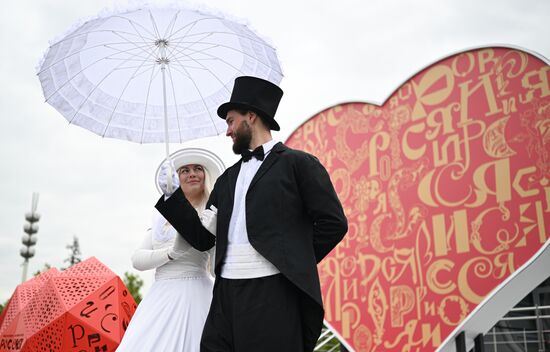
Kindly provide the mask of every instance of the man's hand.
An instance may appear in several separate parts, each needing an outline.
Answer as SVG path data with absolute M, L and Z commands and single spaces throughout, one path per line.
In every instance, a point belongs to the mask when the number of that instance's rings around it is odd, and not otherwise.
M 202 225 L 211 233 L 215 236 L 216 236 L 217 211 L 217 208 L 213 205 L 211 205 L 209 209 L 205 209 L 202 213 L 200 217 Z
M 165 196 L 165 199 L 171 196 L 180 185 L 178 176 L 177 171 L 174 166 L 172 159 L 166 159 L 163 163 L 159 172 L 158 180 L 160 189 L 161 189 Z

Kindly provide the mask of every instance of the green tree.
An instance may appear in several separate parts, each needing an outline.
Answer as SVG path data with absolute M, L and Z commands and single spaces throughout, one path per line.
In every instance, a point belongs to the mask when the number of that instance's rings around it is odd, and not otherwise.
M 70 250 L 70 254 L 68 258 L 64 260 L 64 262 L 68 262 L 70 267 L 82 261 L 81 260 L 80 256 L 81 256 L 79 241 L 77 236 L 73 236 L 73 240 L 72 244 L 66 246 L 66 248 Z M 62 270 L 67 269 L 66 267 Z
M 52 267 L 49 263 L 45 263 L 43 268 L 41 269 L 43 270 L 39 270 L 37 271 L 32 275 L 35 277 L 50 269 Z
M 0 317 L 4 309 L 7 305 L 9 301 L 9 299 L 3 303 L 0 304 Z
M 133 297 L 136 303 L 138 304 L 140 303 L 142 299 L 142 295 L 140 291 L 144 283 L 144 281 L 138 276 L 140 275 L 129 273 L 130 272 L 125 272 L 123 281 L 128 290 Z
M 341 344 L 337 337 L 330 331 L 324 326 L 322 330 L 321 335 L 318 341 L 316 346 L 315 351 L 322 352 L 340 352 L 347 351 Z

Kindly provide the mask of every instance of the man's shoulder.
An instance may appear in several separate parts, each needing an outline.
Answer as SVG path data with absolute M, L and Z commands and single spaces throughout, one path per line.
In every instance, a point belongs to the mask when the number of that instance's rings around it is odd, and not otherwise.
M 233 170 L 239 167 L 241 162 L 240 160 L 238 161 L 232 165 L 226 168 L 222 174 L 220 175 L 218 179 L 223 179 L 227 178 L 229 173 Z
M 304 160 L 310 161 L 314 161 L 318 162 L 319 161 L 317 157 L 312 154 L 309 153 L 302 150 L 292 148 L 287 146 L 282 143 L 280 143 L 280 151 L 283 152 L 282 154 L 287 156 L 297 161 Z

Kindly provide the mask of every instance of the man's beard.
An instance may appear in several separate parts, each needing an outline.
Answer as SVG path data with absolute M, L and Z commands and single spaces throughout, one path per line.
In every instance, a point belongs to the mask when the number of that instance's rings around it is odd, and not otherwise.
M 252 132 L 250 126 L 246 121 L 242 121 L 240 125 L 235 132 L 235 140 L 232 148 L 235 154 L 242 154 L 243 151 L 248 150 L 252 139 Z

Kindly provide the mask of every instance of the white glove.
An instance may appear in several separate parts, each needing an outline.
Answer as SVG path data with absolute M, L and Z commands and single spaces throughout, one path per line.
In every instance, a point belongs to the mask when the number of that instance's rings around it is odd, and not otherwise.
M 174 259 L 178 259 L 182 257 L 191 247 L 191 245 L 178 233 L 177 232 L 175 239 L 175 241 L 173 245 L 168 252 L 168 254 L 169 258 Z
M 211 205 L 209 209 L 205 209 L 202 213 L 200 217 L 201 222 L 204 227 L 211 233 L 215 236 L 216 236 L 217 211 L 217 208 L 213 205 Z
M 177 171 L 174 166 L 172 159 L 166 159 L 163 163 L 159 172 L 158 183 L 159 181 L 159 186 L 164 194 L 166 199 L 171 196 L 180 185 L 178 176 Z M 167 184 L 169 180 L 168 175 L 171 175 L 171 185 Z

